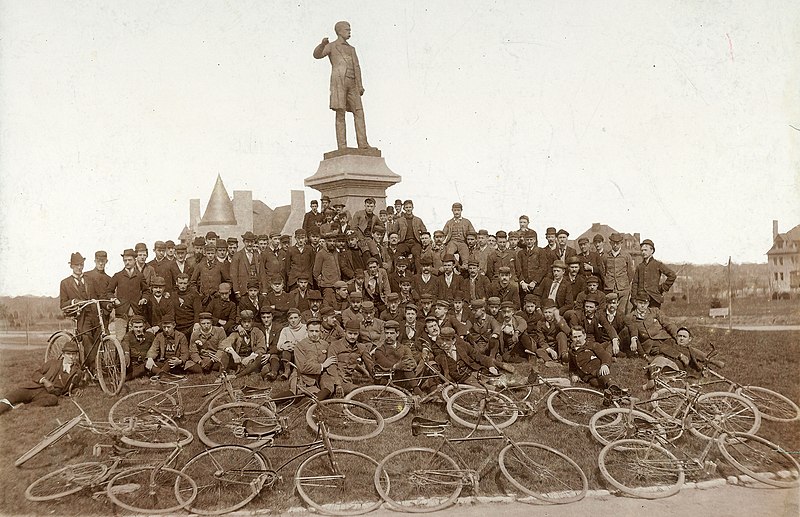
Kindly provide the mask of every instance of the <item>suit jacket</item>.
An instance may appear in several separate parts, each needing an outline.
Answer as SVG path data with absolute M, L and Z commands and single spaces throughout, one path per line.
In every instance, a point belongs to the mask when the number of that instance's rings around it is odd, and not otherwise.
M 515 262 L 517 278 L 521 281 L 528 283 L 534 282 L 538 285 L 542 280 L 551 264 L 547 264 L 547 258 L 544 251 L 537 247 L 530 249 L 525 248 L 517 250 L 517 257 Z
M 338 260 L 338 252 L 330 252 L 326 249 L 321 249 L 316 253 L 313 271 L 313 275 L 318 287 L 321 289 L 327 287 L 333 287 L 333 284 L 341 279 L 341 272 Z
M 255 302 L 252 300 L 246 294 L 239 297 L 238 309 L 238 313 L 240 313 L 245 310 L 253 311 L 255 317 L 258 319 L 260 309 L 270 304 L 265 295 L 259 294 Z M 237 315 L 237 321 L 238 319 L 238 314 Z
M 331 64 L 330 91 L 330 110 L 353 110 L 348 104 L 348 81 L 347 74 L 349 70 L 354 76 L 352 77 L 357 94 L 363 87 L 360 66 L 355 49 L 345 40 L 337 40 L 324 44 L 319 44 L 314 50 L 313 54 L 316 59 L 321 59 L 327 56 Z
M 500 298 L 501 302 L 509 301 L 513 303 L 515 309 L 520 309 L 520 297 L 519 286 L 516 282 L 512 281 L 505 288 L 500 285 L 499 280 L 493 281 L 489 290 L 489 296 L 492 297 L 492 296 Z
M 313 248 L 309 244 L 305 244 L 302 252 L 296 245 L 290 247 L 286 257 L 286 265 L 288 286 L 294 285 L 299 277 L 304 275 L 308 278 L 309 282 L 313 282 L 313 270 L 315 255 Z
M 586 256 L 581 253 L 577 255 L 580 261 L 581 261 L 580 268 L 582 274 L 587 277 L 591 275 L 597 276 L 600 280 L 602 286 L 605 270 L 604 264 L 599 254 L 590 250 Z M 593 268 L 590 270 L 586 270 L 584 264 L 588 264 Z
M 465 278 L 463 283 L 464 297 L 469 300 L 480 299 L 487 299 L 490 295 L 489 293 L 491 289 L 491 280 L 483 274 L 479 272 L 474 281 L 474 288 L 472 287 L 473 281 L 470 277 Z
M 575 310 L 571 312 L 571 317 L 569 322 L 570 326 L 580 325 L 585 329 L 587 336 L 587 342 L 595 342 L 602 343 L 619 337 L 616 331 L 607 319 L 604 311 L 597 311 L 594 318 L 589 323 L 583 310 Z M 604 336 L 608 336 L 608 339 L 604 339 Z
M 355 230 L 356 234 L 359 238 L 359 240 L 366 238 L 365 233 L 368 227 L 372 228 L 380 222 L 378 215 L 374 212 L 369 217 L 364 209 L 356 211 L 350 223 L 350 227 Z
M 163 295 L 162 296 L 160 301 L 155 298 L 152 294 L 147 294 L 143 296 L 147 303 L 141 307 L 143 316 L 148 324 L 148 328 L 155 326 L 161 327 L 164 317 L 169 316 L 174 318 L 174 304 L 172 300 Z
M 282 278 L 286 283 L 286 253 L 283 249 L 279 248 L 277 253 L 269 247 L 259 256 L 262 266 L 261 275 L 261 288 L 262 292 L 266 292 L 272 278 L 277 276 Z
M 677 334 L 677 325 L 673 324 L 658 308 L 648 308 L 643 318 L 638 318 L 635 310 L 628 314 L 625 318 L 625 322 L 631 337 L 637 337 L 641 343 L 650 339 L 657 340 L 667 340 L 671 338 L 675 338 Z
M 454 272 L 452 275 L 452 279 L 450 285 L 448 286 L 444 275 L 436 276 L 437 286 L 437 299 L 440 299 L 450 301 L 454 299 L 456 295 L 464 296 L 463 282 L 464 282 L 463 278 Z
M 401 243 L 406 241 L 413 240 L 421 244 L 420 238 L 420 234 L 427 231 L 427 229 L 421 218 L 414 216 L 410 220 L 404 216 L 400 216 L 397 220 L 399 228 L 399 235 Z
M 145 281 L 144 277 L 134 266 L 132 276 L 124 269 L 114 274 L 109 282 L 107 298 L 116 297 L 121 303 L 115 309 L 117 316 L 128 318 L 129 312 L 136 314 L 140 313 L 138 302 L 145 293 L 149 292 L 149 288 Z
M 434 298 L 438 296 L 439 285 L 436 277 L 433 273 L 427 283 L 423 281 L 421 272 L 420 274 L 414 275 L 412 284 L 415 291 L 421 296 L 425 294 L 430 294 L 434 296 Z
M 505 251 L 494 250 L 488 255 L 487 264 L 486 276 L 493 279 L 499 276 L 499 268 L 504 266 L 511 268 L 511 278 L 515 281 L 517 280 L 516 259 L 516 252 L 509 249 L 503 250 Z
M 573 296 L 571 290 L 571 285 L 566 275 L 562 279 L 557 291 L 555 301 L 562 315 L 566 313 L 566 311 L 572 309 L 573 303 Z M 553 278 L 546 277 L 536 289 L 535 291 L 540 297 L 543 300 L 548 297 L 553 283 Z
M 233 292 L 237 293 L 241 296 L 246 296 L 247 284 L 248 280 L 260 280 L 261 276 L 261 260 L 258 250 L 254 249 L 252 256 L 252 261 L 248 260 L 246 250 L 244 248 L 235 252 L 231 259 L 230 270 L 230 275 Z
M 370 291 L 369 284 L 370 275 L 368 270 L 364 272 L 364 299 L 369 299 L 378 304 L 386 304 L 386 300 L 391 291 L 391 289 L 387 273 L 383 268 L 379 268 L 378 271 L 377 279 L 374 291 Z
M 187 258 L 183 264 L 183 271 L 179 268 L 177 260 L 173 261 L 170 261 L 170 277 L 165 279 L 168 283 L 167 287 L 170 293 L 176 290 L 176 285 L 177 277 L 181 274 L 187 274 L 191 280 L 195 267 L 194 261 Z
M 663 303 L 663 294 L 669 290 L 675 281 L 677 276 L 675 272 L 661 262 L 651 257 L 649 261 L 644 261 L 637 266 L 631 289 L 632 294 L 636 294 L 641 290 L 646 291 L 650 297 L 659 303 Z M 661 283 L 661 277 L 662 274 L 666 277 L 665 281 Z

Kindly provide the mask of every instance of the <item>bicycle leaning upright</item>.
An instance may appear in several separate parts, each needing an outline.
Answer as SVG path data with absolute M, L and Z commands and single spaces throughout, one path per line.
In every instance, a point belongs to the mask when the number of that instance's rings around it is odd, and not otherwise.
M 78 370 L 84 375 L 77 374 L 70 388 L 74 388 L 84 378 L 97 379 L 103 392 L 109 395 L 115 395 L 119 393 L 124 383 L 126 371 L 126 366 L 122 346 L 115 336 L 110 334 L 103 318 L 102 305 L 113 301 L 105 299 L 78 300 L 62 309 L 65 315 L 70 316 L 73 320 L 73 331 L 61 330 L 56 332 L 49 337 L 45 355 L 45 360 L 53 359 L 61 356 L 64 345 L 71 341 L 76 343 L 80 352 Z M 78 332 L 78 319 L 85 310 L 96 311 L 97 325 L 83 331 Z M 92 343 L 87 351 L 84 347 L 84 337 Z M 94 361 L 89 360 L 94 357 Z

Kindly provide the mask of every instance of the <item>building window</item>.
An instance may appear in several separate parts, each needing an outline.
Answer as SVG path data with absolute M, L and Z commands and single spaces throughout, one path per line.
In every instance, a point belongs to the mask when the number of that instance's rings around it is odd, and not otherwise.
M 782 271 L 780 274 L 780 280 L 783 281 L 784 281 L 784 274 Z
M 773 257 L 773 265 L 777 265 L 777 258 L 775 257 Z
M 777 272 L 774 273 L 775 281 L 778 281 L 778 278 L 779 276 Z
M 779 257 L 779 264 L 782 266 L 784 264 L 783 257 Z

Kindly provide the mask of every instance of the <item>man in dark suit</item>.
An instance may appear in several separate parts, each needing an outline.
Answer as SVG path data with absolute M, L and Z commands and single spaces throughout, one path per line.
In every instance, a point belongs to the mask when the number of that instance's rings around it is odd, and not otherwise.
M 479 267 L 479 261 L 474 258 L 469 260 L 467 268 L 468 274 L 463 284 L 464 297 L 471 301 L 481 299 L 486 300 L 489 296 L 491 281 L 481 271 Z
M 641 249 L 643 260 L 637 267 L 632 283 L 631 292 L 636 293 L 643 291 L 650 295 L 650 308 L 659 308 L 663 302 L 663 294 L 669 290 L 675 281 L 677 276 L 675 272 L 664 264 L 653 257 L 655 249 L 653 241 L 649 239 L 645 239 L 641 244 Z M 661 279 L 662 275 L 666 278 L 662 283 Z
M 454 269 L 455 263 L 455 256 L 449 253 L 444 255 L 442 262 L 442 273 L 437 279 L 438 283 L 437 292 L 437 298 L 449 301 L 453 300 L 457 294 L 464 296 L 462 283 L 464 282 L 463 278 L 455 273 Z
M 85 258 L 78 252 L 71 254 L 69 266 L 72 270 L 72 274 L 60 282 L 60 308 L 63 309 L 78 302 L 100 297 L 91 281 L 83 273 Z M 100 331 L 97 310 L 94 305 L 89 305 L 81 310 L 77 315 L 77 331 L 81 338 L 86 356 L 86 360 L 90 363 L 94 363 L 94 356 L 91 349 L 92 344 Z
M 562 260 L 555 260 L 552 265 L 552 278 L 544 278 L 538 289 L 538 294 L 543 304 L 546 299 L 553 300 L 561 313 L 565 313 L 572 308 L 573 300 L 572 298 L 570 284 L 565 277 L 566 265 Z
M 580 251 L 577 256 L 581 262 L 581 273 L 586 277 L 593 275 L 597 276 L 600 279 L 602 279 L 604 272 L 603 264 L 600 257 L 596 252 L 591 250 L 589 240 L 587 237 L 583 237 L 578 240 Z
M 232 288 L 236 302 L 242 296 L 246 296 L 247 284 L 249 280 L 259 280 L 261 276 L 261 262 L 259 253 L 255 246 L 256 236 L 250 230 L 241 235 L 244 243 L 244 248 L 233 254 L 230 265 L 230 275 Z
M 566 262 L 567 264 L 569 258 L 577 255 L 576 250 L 570 246 L 567 245 L 567 241 L 570 233 L 563 229 L 559 229 L 556 235 L 558 247 L 556 251 L 557 258 Z
M 191 277 L 194 269 L 193 256 L 191 260 L 187 257 L 187 253 L 188 253 L 186 244 L 181 243 L 176 245 L 175 250 L 175 260 L 171 261 L 170 270 L 170 275 L 164 279 L 168 282 L 168 291 L 171 292 L 175 291 L 176 287 L 177 279 L 179 275 L 185 274 Z
M 413 202 L 410 200 L 405 200 L 403 204 L 403 213 L 400 217 L 398 213 L 398 223 L 399 229 L 398 234 L 400 243 L 404 243 L 415 257 L 419 256 L 421 251 L 421 240 L 420 236 L 422 232 L 426 232 L 427 229 L 421 218 L 413 215 Z

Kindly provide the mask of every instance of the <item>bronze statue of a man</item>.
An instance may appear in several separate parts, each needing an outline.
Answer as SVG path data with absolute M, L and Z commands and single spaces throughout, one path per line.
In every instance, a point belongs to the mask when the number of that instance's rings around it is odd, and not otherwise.
M 351 28 L 349 23 L 345 21 L 335 23 L 335 31 L 338 37 L 334 42 L 329 42 L 328 38 L 323 38 L 320 44 L 313 50 L 313 56 L 317 59 L 321 59 L 327 56 L 331 62 L 332 68 L 330 83 L 330 109 L 335 110 L 335 121 L 337 145 L 339 149 L 347 148 L 345 116 L 345 111 L 353 112 L 356 136 L 358 147 L 364 149 L 370 148 L 367 139 L 363 108 L 361 98 L 364 92 L 359 62 L 354 47 L 347 43 L 351 33 Z

